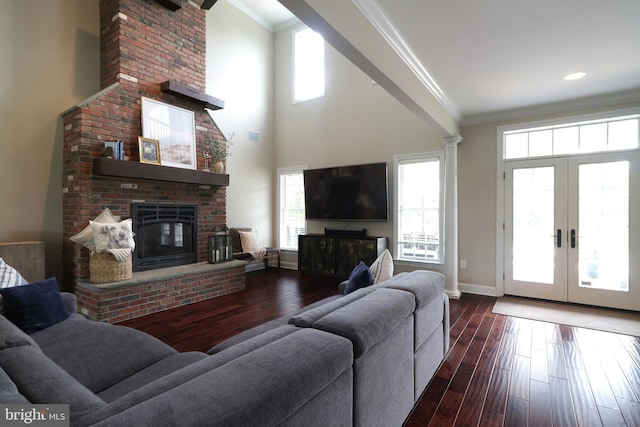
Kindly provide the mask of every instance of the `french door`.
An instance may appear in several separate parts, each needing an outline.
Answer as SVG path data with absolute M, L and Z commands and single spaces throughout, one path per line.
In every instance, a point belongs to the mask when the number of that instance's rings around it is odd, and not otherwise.
M 510 161 L 505 164 L 505 294 L 523 296 L 640 311 L 640 152 L 620 152 L 618 153 L 550 158 L 546 159 Z

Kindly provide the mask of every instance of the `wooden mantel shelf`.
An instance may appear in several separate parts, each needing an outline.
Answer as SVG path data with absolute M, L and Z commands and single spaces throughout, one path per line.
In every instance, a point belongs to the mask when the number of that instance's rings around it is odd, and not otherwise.
M 161 83 L 161 92 L 167 93 L 178 96 L 203 104 L 205 108 L 213 110 L 223 109 L 225 104 L 223 100 L 214 97 L 191 88 L 185 85 L 172 81 L 166 81 Z
M 217 186 L 229 186 L 229 175 L 227 174 L 194 170 L 150 164 L 145 164 L 133 161 L 117 160 L 103 157 L 93 159 L 93 175 L 154 180 L 175 182 Z

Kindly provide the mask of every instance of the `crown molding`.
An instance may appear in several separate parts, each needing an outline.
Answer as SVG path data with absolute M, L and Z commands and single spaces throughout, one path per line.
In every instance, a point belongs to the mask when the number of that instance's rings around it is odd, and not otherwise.
M 353 3 L 373 26 L 385 39 L 407 66 L 427 89 L 458 123 L 462 120 L 462 114 L 457 106 L 438 84 L 426 67 L 418 58 L 395 25 L 380 5 L 377 0 L 352 0 Z
M 236 0 L 225 0 L 230 4 L 235 7 L 255 21 L 269 31 L 273 33 L 275 29 L 273 25 L 265 19 L 248 8 L 240 2 Z
M 461 122 L 461 126 L 466 126 L 477 125 L 510 120 L 522 119 L 530 117 L 568 112 L 582 109 L 599 108 L 630 102 L 640 102 L 640 88 L 633 90 L 576 99 L 546 104 L 516 108 L 507 110 L 497 111 L 466 116 Z

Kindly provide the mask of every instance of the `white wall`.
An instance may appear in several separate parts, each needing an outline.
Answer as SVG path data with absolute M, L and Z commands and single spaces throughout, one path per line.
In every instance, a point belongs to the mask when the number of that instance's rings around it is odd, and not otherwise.
M 0 136 L 0 242 L 34 240 L 46 242 L 46 275 L 62 277 L 62 161 L 63 133 L 60 113 L 97 92 L 99 88 L 99 19 L 98 0 L 52 0 L 33 2 L 21 0 L 2 0 L 0 6 Z
M 232 156 L 227 159 L 227 167 L 231 183 L 227 189 L 227 226 L 232 227 L 250 227 L 258 231 L 259 243 L 265 246 L 273 246 L 272 214 L 274 210 L 273 199 L 274 150 L 273 127 L 273 34 L 225 1 L 219 1 L 207 13 L 207 93 L 225 101 L 225 108 L 210 114 L 225 136 L 234 132 Z M 249 141 L 249 131 L 259 132 L 259 141 Z
M 276 33 L 275 44 L 275 89 L 275 168 L 305 165 L 311 168 L 378 162 L 387 162 L 389 174 L 390 204 L 393 200 L 393 155 L 445 150 L 438 136 L 430 126 L 407 109 L 329 45 L 326 49 L 326 94 L 323 98 L 292 104 L 292 32 L 294 27 Z M 390 247 L 393 243 L 393 222 L 327 222 L 309 221 L 307 233 L 323 233 L 325 227 L 367 228 L 368 235 L 389 237 Z
M 463 142 L 459 146 L 458 162 L 459 216 L 459 259 L 467 261 L 467 268 L 459 270 L 460 290 L 496 295 L 496 250 L 501 248 L 501 243 L 496 242 L 496 221 L 497 215 L 496 206 L 497 128 L 501 126 L 583 115 L 640 106 L 640 102 L 635 102 L 602 107 L 535 116 L 478 125 L 462 127 Z

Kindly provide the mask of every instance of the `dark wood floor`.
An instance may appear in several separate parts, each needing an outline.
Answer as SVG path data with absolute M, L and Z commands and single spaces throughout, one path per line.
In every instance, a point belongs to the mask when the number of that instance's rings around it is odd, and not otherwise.
M 460 300 L 452 300 L 450 305 L 451 327 L 451 344 L 449 353 L 406 422 L 405 426 L 640 426 L 640 338 L 492 314 L 495 298 L 464 294 Z M 336 279 L 284 270 L 268 270 L 248 274 L 246 291 L 122 323 L 152 334 L 180 351 L 204 350 L 237 333 L 272 319 L 291 313 L 299 308 L 338 292 Z

